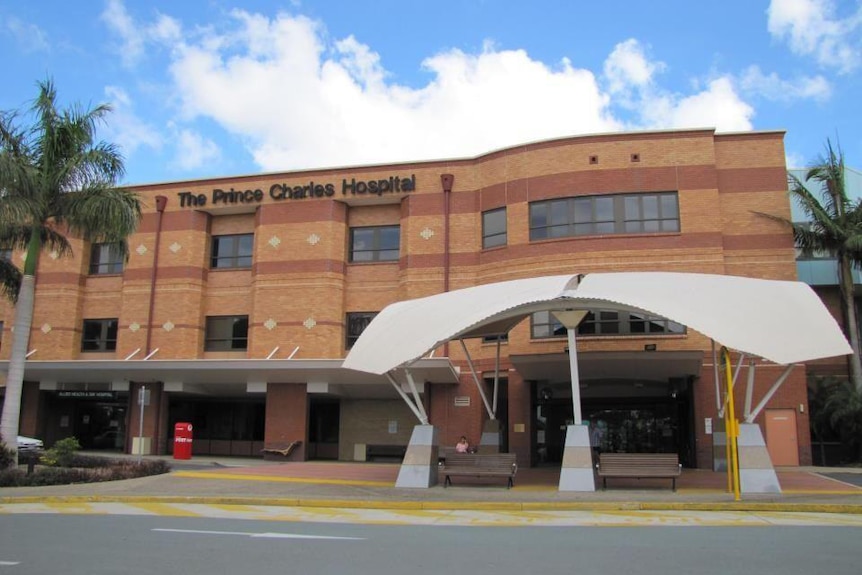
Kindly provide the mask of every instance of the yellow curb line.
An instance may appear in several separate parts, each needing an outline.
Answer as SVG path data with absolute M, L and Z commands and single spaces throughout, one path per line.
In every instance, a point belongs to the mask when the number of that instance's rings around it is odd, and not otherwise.
M 206 479 L 240 480 L 281 483 L 304 483 L 338 485 L 346 485 L 380 487 L 394 487 L 394 482 L 363 480 L 326 479 L 318 478 L 288 477 L 278 477 L 263 475 L 253 475 L 221 473 L 186 471 L 182 471 L 171 474 L 176 477 Z
M 586 502 L 489 502 L 465 501 L 461 502 L 427 501 L 395 501 L 373 500 L 281 498 L 245 497 L 152 496 L 52 496 L 42 497 L 29 496 L 25 497 L 0 497 L 0 505 L 44 503 L 147 503 L 225 505 L 250 505 L 259 506 L 413 510 L 439 510 L 517 511 L 732 511 L 862 514 L 862 504 L 747 502 Z

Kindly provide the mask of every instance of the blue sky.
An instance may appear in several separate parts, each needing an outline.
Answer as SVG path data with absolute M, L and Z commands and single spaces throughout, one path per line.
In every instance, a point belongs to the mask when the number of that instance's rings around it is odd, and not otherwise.
M 395 0 L 181 0 L 0 0 L 0 49 L 5 77 L 0 95 L 0 110 L 26 110 L 37 92 L 37 81 L 53 78 L 62 104 L 112 103 L 114 110 L 99 136 L 121 146 L 128 167 L 124 183 L 135 184 L 311 168 L 473 156 L 520 143 L 579 134 L 713 126 L 720 132 L 783 129 L 789 166 L 807 166 L 822 154 L 827 137 L 839 140 L 849 166 L 862 167 L 862 116 L 859 112 L 862 65 L 862 0 L 728 0 L 710 3 L 687 0 L 624 1 L 506 0 L 417 1 Z

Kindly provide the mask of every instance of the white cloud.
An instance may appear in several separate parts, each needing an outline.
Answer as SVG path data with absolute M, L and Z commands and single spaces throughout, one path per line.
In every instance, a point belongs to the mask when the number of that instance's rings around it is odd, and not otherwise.
M 626 123 L 629 129 L 643 128 L 666 129 L 672 128 L 713 127 L 720 131 L 737 131 L 750 130 L 754 109 L 742 100 L 729 76 L 710 79 L 704 88 L 695 87 L 696 93 L 687 95 L 674 93 L 662 88 L 656 81 L 657 77 L 666 70 L 665 63 L 649 61 L 640 43 L 633 38 L 616 45 L 604 64 L 605 77 L 614 104 L 634 114 L 634 119 Z
M 24 52 L 46 52 L 50 50 L 50 45 L 46 34 L 37 26 L 33 24 L 25 22 L 13 16 L 6 18 L 4 27 L 7 33 L 11 35 Z
M 752 129 L 751 119 L 754 114 L 754 109 L 748 104 L 743 101 L 735 91 L 731 80 L 726 77 L 720 77 L 709 82 L 706 90 L 693 95 L 680 98 L 658 118 L 658 124 L 675 127 L 696 126 L 715 126 L 721 131 L 746 131 Z
M 161 148 L 163 144 L 162 138 L 158 129 L 145 123 L 134 113 L 132 101 L 124 89 L 114 86 L 108 86 L 104 90 L 113 109 L 104 128 L 108 135 L 110 140 L 120 146 L 125 156 L 130 156 L 141 146 L 147 147 L 157 150 Z
M 188 168 L 218 158 L 219 150 L 200 132 L 183 132 L 199 119 L 210 120 L 243 141 L 261 169 L 269 171 L 327 166 L 470 156 L 534 140 L 626 129 L 652 129 L 712 127 L 725 131 L 750 129 L 754 110 L 741 99 L 729 77 L 717 78 L 688 94 L 673 94 L 657 84 L 666 65 L 649 57 L 636 39 L 619 43 L 608 57 L 601 77 L 564 59 L 552 66 L 532 58 L 523 50 L 503 50 L 488 42 L 478 54 L 452 49 L 430 56 L 420 63 L 431 79 L 425 86 L 409 87 L 393 81 L 374 49 L 352 36 L 331 40 L 322 24 L 302 16 L 282 14 L 271 17 L 234 10 L 230 30 L 181 30 L 177 22 L 162 16 L 160 25 L 131 25 L 135 30 L 148 30 L 146 42 L 161 41 L 170 58 L 169 75 L 181 112 L 177 128 L 184 151 L 178 165 Z
M 108 25 L 109 29 L 119 37 L 120 41 L 118 52 L 124 65 L 132 68 L 144 55 L 148 44 L 157 43 L 169 44 L 178 40 L 180 32 L 180 25 L 173 19 L 163 15 L 157 15 L 155 22 L 148 26 L 144 26 L 134 21 L 127 11 L 122 0 L 108 0 L 105 9 L 101 15 L 101 19 Z
M 756 94 L 769 100 L 785 102 L 800 99 L 812 99 L 824 102 L 830 98 L 832 91 L 831 84 L 821 75 L 811 77 L 803 76 L 791 81 L 781 79 L 776 73 L 765 74 L 756 66 L 750 66 L 742 74 L 739 80 L 740 85 L 743 91 Z
M 181 129 L 176 136 L 176 147 L 174 164 L 184 170 L 192 170 L 218 161 L 221 157 L 221 153 L 219 147 L 211 140 L 204 137 L 197 133 L 187 129 Z
M 768 9 L 768 31 L 775 37 L 787 40 L 792 52 L 803 55 L 813 55 L 821 66 L 835 68 L 840 72 L 845 73 L 852 71 L 862 63 L 862 35 L 859 30 L 862 23 L 862 8 L 858 4 L 855 12 L 843 18 L 836 17 L 836 8 L 834 0 L 772 0 Z
M 606 60 L 604 66 L 604 75 L 609 83 L 609 89 L 612 93 L 623 92 L 633 87 L 644 88 L 651 83 L 655 74 L 664 71 L 666 67 L 663 62 L 650 62 L 645 55 L 643 48 L 637 40 L 630 39 L 616 45 L 610 56 Z

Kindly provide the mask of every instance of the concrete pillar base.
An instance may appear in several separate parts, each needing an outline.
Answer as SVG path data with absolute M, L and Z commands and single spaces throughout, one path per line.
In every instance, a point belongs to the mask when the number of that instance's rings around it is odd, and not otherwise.
M 500 434 L 501 430 L 500 421 L 495 419 L 485 421 L 478 451 L 480 453 L 499 453 L 501 440 Z
M 595 491 L 595 478 L 593 467 L 592 449 L 590 443 L 589 430 L 587 425 L 568 425 L 559 485 L 559 491 L 579 491 L 584 492 Z
M 781 493 L 780 485 L 769 455 L 765 441 L 760 426 L 756 424 L 740 424 L 740 431 L 738 441 L 739 469 L 740 477 L 740 492 L 744 494 L 749 493 Z
M 395 484 L 396 488 L 430 488 L 438 483 L 438 438 L 436 428 L 432 425 L 415 425 L 410 441 Z

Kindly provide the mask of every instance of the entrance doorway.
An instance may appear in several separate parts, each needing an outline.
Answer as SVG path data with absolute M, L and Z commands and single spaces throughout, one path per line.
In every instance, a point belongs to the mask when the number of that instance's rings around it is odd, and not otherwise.
M 307 454 L 309 459 L 337 460 L 339 456 L 340 410 L 340 403 L 338 399 L 326 398 L 311 398 L 309 402 L 309 442 Z
M 124 392 L 69 391 L 45 392 L 45 401 L 46 413 L 44 435 L 46 445 L 51 445 L 58 440 L 69 437 L 75 437 L 84 450 L 101 450 L 120 451 L 124 449 L 127 433 L 128 403 L 128 394 Z
M 767 449 L 774 466 L 799 466 L 799 459 L 796 414 L 795 409 L 767 409 L 765 413 Z
M 682 464 L 687 467 L 694 467 L 693 438 L 691 422 L 691 408 L 688 392 L 681 392 L 664 397 L 582 399 L 582 417 L 585 424 L 598 428 L 599 448 L 601 452 L 653 453 L 677 453 Z M 533 465 L 558 465 L 562 462 L 567 426 L 574 422 L 572 402 L 571 398 L 552 398 L 545 396 L 536 399 L 533 424 L 534 434 Z

